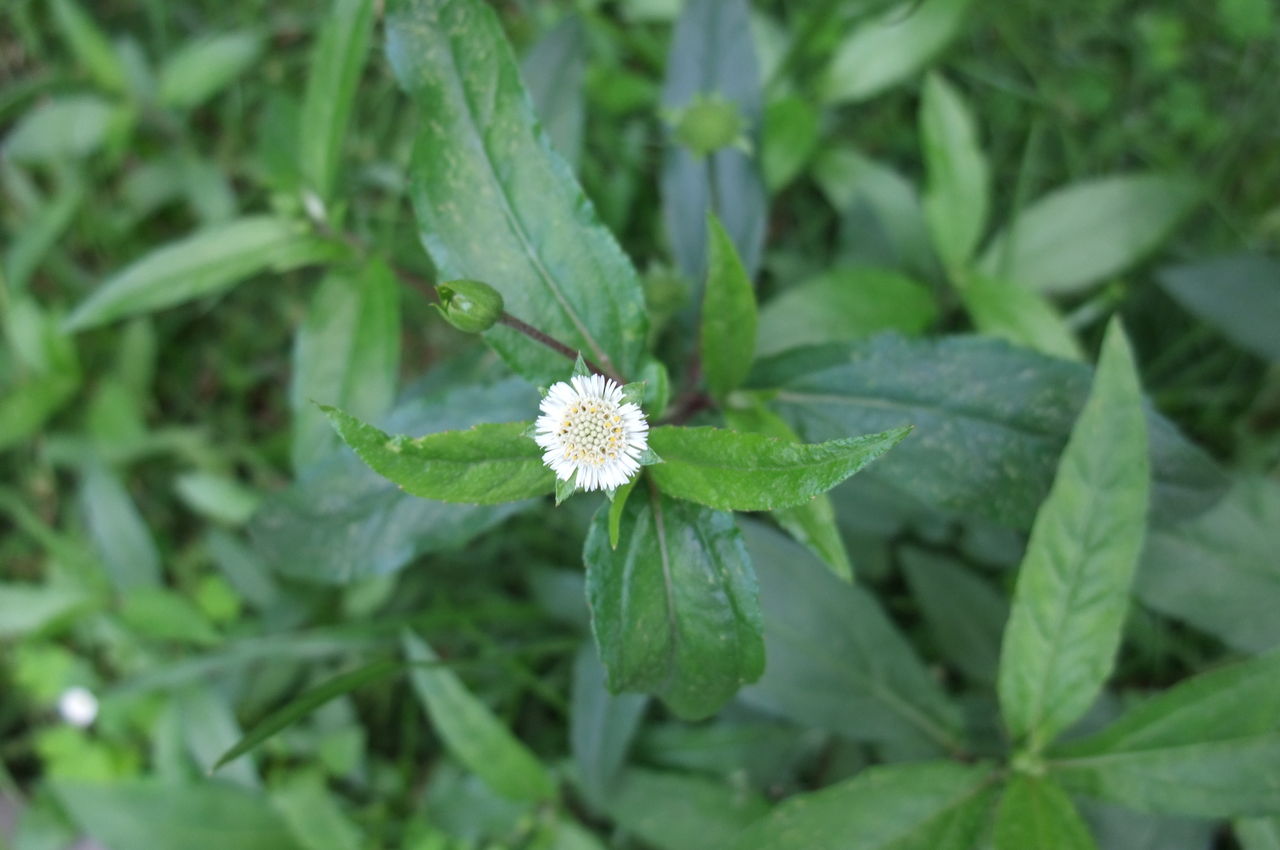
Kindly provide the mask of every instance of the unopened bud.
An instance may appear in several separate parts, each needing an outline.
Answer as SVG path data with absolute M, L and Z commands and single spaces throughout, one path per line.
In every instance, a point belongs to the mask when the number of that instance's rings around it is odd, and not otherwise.
M 684 107 L 676 111 L 671 117 L 677 141 L 696 155 L 704 156 L 727 147 L 750 148 L 745 136 L 746 121 L 736 104 L 718 94 L 698 95 Z
M 504 309 L 503 297 L 495 288 L 483 282 L 462 279 L 438 284 L 437 289 L 440 299 L 439 308 L 446 320 L 456 328 L 467 333 L 480 333 L 492 327 L 502 316 Z

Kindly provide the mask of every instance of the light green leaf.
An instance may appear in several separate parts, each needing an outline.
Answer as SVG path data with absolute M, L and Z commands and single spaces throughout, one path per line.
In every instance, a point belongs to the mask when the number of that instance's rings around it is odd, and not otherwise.
M 821 116 L 817 106 L 804 97 L 793 94 L 772 100 L 766 108 L 763 125 L 761 163 L 766 185 L 775 194 L 796 179 L 815 153 L 821 140 Z
M 976 329 L 984 334 L 1055 357 L 1073 360 L 1083 360 L 1083 352 L 1073 332 L 1050 300 L 1042 294 L 1018 285 L 983 275 L 972 275 L 965 278 L 958 290 Z
M 642 291 L 634 267 L 602 224 L 563 160 L 552 151 L 538 123 L 494 11 L 479 0 L 396 0 L 387 12 L 388 55 L 399 84 L 414 97 L 422 113 L 411 176 L 411 192 L 425 245 L 442 279 L 474 279 L 488 282 L 503 294 L 507 311 L 621 376 L 637 375 L 648 331 Z M 516 372 L 544 386 L 564 376 L 561 355 L 501 324 L 486 333 L 486 338 Z
M 539 802 L 553 798 L 556 793 L 555 781 L 533 753 L 509 731 L 484 703 L 471 694 L 453 671 L 443 667 L 415 666 L 410 675 L 414 690 L 449 752 L 470 770 L 479 776 L 496 792 L 512 800 Z M 438 661 L 430 645 L 407 630 L 402 636 L 403 650 L 408 661 L 416 666 Z
M 766 510 L 803 504 L 853 475 L 893 447 L 911 432 L 908 427 L 816 444 L 794 443 L 763 435 L 705 427 L 660 426 L 650 430 L 649 445 L 664 461 L 648 470 L 663 491 L 668 495 L 725 510 Z
M 132 779 L 105 784 L 60 781 L 53 784 L 54 793 L 84 834 L 111 848 L 147 848 L 151 850 L 228 850 L 228 825 L 234 825 L 235 850 L 302 850 L 264 795 L 218 781 L 184 784 Z
M 555 476 L 541 461 L 541 448 L 525 434 L 528 423 L 483 424 L 464 431 L 443 432 L 416 438 L 389 435 L 335 408 L 322 407 L 340 436 L 371 469 L 398 485 L 407 493 L 429 499 L 472 504 L 496 504 L 554 492 Z
M 131 588 L 126 595 L 120 611 L 121 619 L 139 636 L 161 641 L 204 647 L 216 646 L 221 639 L 217 631 L 196 604 L 176 591 L 160 586 Z
M 760 582 L 768 663 L 760 682 L 742 692 L 742 700 L 805 725 L 834 731 L 852 739 L 890 744 L 924 757 L 962 749 L 959 712 L 871 594 L 836 577 L 806 549 L 760 523 L 739 520 Z
M 399 289 L 395 277 L 384 264 L 375 260 L 357 274 L 331 273 L 316 290 L 307 315 L 295 339 L 290 401 L 295 416 L 292 455 L 295 471 L 333 453 L 338 441 L 316 402 L 339 407 L 362 419 L 379 419 L 394 401 L 399 365 L 400 337 Z
M 299 166 L 310 187 L 323 200 L 331 199 L 355 92 L 365 63 L 373 22 L 373 0 L 333 0 L 312 53 L 303 105 L 299 137 Z
M 959 92 L 939 74 L 929 74 L 923 87 L 920 111 L 920 125 L 927 177 L 923 206 L 932 237 L 945 266 L 954 273 L 966 266 L 985 229 L 990 207 L 990 168 L 980 146 L 974 119 Z
M 1065 293 L 1078 291 L 1122 271 L 1156 248 L 1193 207 L 1200 193 L 1195 184 L 1187 179 L 1156 174 L 1134 174 L 1083 181 L 1051 193 L 1027 208 L 992 241 L 980 260 L 981 272 L 1045 293 Z
M 262 782 L 252 758 L 247 756 L 219 761 L 219 756 L 241 736 L 242 732 L 228 698 L 205 681 L 187 687 L 174 696 L 175 708 L 182 720 L 181 725 L 187 748 L 194 762 L 202 773 L 210 774 L 218 767 L 223 767 L 218 777 L 246 788 L 261 789 Z
M 1113 667 L 1129 602 L 1129 593 L 1144 538 L 1150 486 L 1147 439 L 1140 386 L 1129 344 L 1119 323 L 1113 322 L 1107 333 L 1091 392 L 1063 453 L 1050 494 L 1039 509 L 1020 570 L 1013 605 L 1002 648 L 998 687 L 1002 713 L 1012 737 L 1037 753 L 1089 709 Z
M 195 40 L 181 47 L 163 63 L 159 70 L 158 99 L 164 105 L 180 109 L 188 109 L 199 105 L 244 73 L 257 58 L 263 47 L 263 39 L 255 32 L 232 32 Z
M 90 601 L 84 590 L 70 583 L 62 584 L 34 584 L 11 582 L 0 582 L 0 639 L 12 639 L 41 630 L 47 626 L 63 619 Z
M 1016 774 L 1009 781 L 997 811 L 994 832 L 994 850 L 1097 850 L 1097 846 L 1087 827 L 1070 799 L 1052 780 Z
M 105 35 L 74 0 L 55 0 L 52 4 L 54 20 L 78 61 L 88 72 L 98 86 L 111 93 L 124 93 L 126 89 L 126 73 L 120 58 Z
M 700 776 L 631 768 L 623 773 L 605 806 L 606 812 L 622 827 L 658 850 L 703 850 L 726 847 L 741 830 L 766 812 L 768 808 L 758 793 Z
M 1244 850 L 1280 850 L 1280 818 L 1241 820 L 1234 825 L 1234 831 L 1237 838 Z
M 982 831 L 991 802 L 991 769 L 984 765 L 967 766 L 943 762 L 876 767 L 831 787 L 790 798 L 736 839 L 731 846 L 735 850 L 970 850 Z
M 712 394 L 721 399 L 743 382 L 749 371 L 754 355 L 757 319 L 754 290 L 728 233 L 712 214 L 708 219 L 707 276 L 701 315 L 700 347 L 702 368 Z
M 570 744 L 580 786 L 585 796 L 595 803 L 608 798 L 615 780 L 623 765 L 649 700 L 646 696 L 638 694 L 612 694 L 606 687 L 606 672 L 592 643 L 587 641 L 575 658 L 569 722 Z
M 152 311 L 221 292 L 248 277 L 267 269 L 282 271 L 338 255 L 335 247 L 309 234 L 304 226 L 291 220 L 270 216 L 251 216 L 199 231 L 188 237 L 154 250 L 104 281 L 67 319 L 67 329 L 81 330 L 128 316 Z
M 870 336 L 880 331 L 893 330 L 909 335 L 919 334 L 936 320 L 937 308 L 930 290 L 912 279 L 890 270 L 864 266 L 852 266 L 833 269 L 785 290 L 762 306 L 756 350 L 762 357 L 800 346 L 849 341 Z
M 304 850 L 362 850 L 366 845 L 360 830 L 343 811 L 337 795 L 329 791 L 322 777 L 314 774 L 294 774 L 279 787 L 273 788 L 270 801 L 286 822 L 292 835 Z
M 112 472 L 103 467 L 93 466 L 86 470 L 82 485 L 81 495 L 91 537 L 115 588 L 122 592 L 159 585 L 161 578 L 159 553 L 151 535 L 122 481 Z
M 54 248 L 77 214 L 86 197 L 86 187 L 80 179 L 73 177 L 58 185 L 53 196 L 39 206 L 12 235 L 4 255 L 4 270 L 10 291 L 15 293 L 24 291 L 30 278 L 50 251 Z
M 865 100 L 917 74 L 956 36 L 965 20 L 970 0 L 924 0 L 918 3 L 908 2 L 893 7 L 862 24 L 841 42 L 827 70 L 822 97 L 828 102 L 860 101 Z
M 1008 616 L 1008 606 L 1003 593 L 965 567 L 949 558 L 922 549 L 906 548 L 899 551 L 904 574 L 938 651 L 975 682 L 994 685 L 1000 651 L 1001 634 Z
M 580 159 L 585 121 L 583 78 L 586 49 L 586 35 L 581 19 L 571 14 L 563 19 L 532 46 L 521 62 L 521 73 L 540 120 L 555 150 L 563 156 L 570 165 L 575 167 Z
M 744 684 L 758 679 L 764 665 L 764 650 L 754 574 L 732 516 L 668 498 L 651 489 L 632 496 L 623 511 L 619 549 L 609 546 L 606 510 L 599 511 L 588 534 L 584 550 L 592 625 L 611 691 L 645 691 L 659 696 L 677 715 L 690 720 L 714 714 Z
M 1161 287 L 1187 310 L 1219 330 L 1241 347 L 1273 362 L 1280 362 L 1280 334 L 1275 333 L 1280 324 L 1280 261 L 1258 254 L 1237 254 L 1165 269 L 1157 276 Z
M 230 525 L 240 525 L 248 521 L 260 502 L 259 493 L 228 475 L 200 471 L 178 475 L 174 482 L 174 489 L 183 503 L 194 511 L 210 519 Z
M 96 152 L 104 143 L 117 110 L 109 101 L 94 95 L 66 95 L 44 101 L 26 113 L 5 138 L 2 149 L 4 154 L 15 162 L 49 162 L 64 158 L 82 158 Z

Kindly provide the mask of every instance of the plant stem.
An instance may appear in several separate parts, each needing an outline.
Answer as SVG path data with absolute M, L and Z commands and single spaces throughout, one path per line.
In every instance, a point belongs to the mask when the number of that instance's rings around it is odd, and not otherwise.
M 513 329 L 557 352 L 572 360 L 576 360 L 580 353 L 574 349 L 504 311 L 498 319 L 498 323 Z M 625 379 L 603 368 L 592 361 L 584 357 L 583 361 L 591 371 L 613 380 L 621 385 L 626 383 Z

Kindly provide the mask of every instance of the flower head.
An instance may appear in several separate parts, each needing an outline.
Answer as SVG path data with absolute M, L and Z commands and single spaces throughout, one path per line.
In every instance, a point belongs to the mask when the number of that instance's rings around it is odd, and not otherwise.
M 640 457 L 647 449 L 648 424 L 644 414 L 636 404 L 624 401 L 622 386 L 612 380 L 593 374 L 575 376 L 568 382 L 558 382 L 550 388 L 540 405 L 541 415 L 536 422 L 535 441 L 544 449 L 543 462 L 552 469 L 560 480 L 567 481 L 577 472 L 576 487 L 586 491 L 617 488 L 627 483 L 640 468 Z

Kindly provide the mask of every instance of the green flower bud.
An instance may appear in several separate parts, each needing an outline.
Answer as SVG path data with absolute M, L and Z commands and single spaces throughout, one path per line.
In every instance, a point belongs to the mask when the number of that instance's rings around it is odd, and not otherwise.
M 502 295 L 490 285 L 477 281 L 463 279 L 438 284 L 436 288 L 440 298 L 439 308 L 445 319 L 456 328 L 467 333 L 480 333 L 492 327 L 504 313 L 504 303 Z
M 670 116 L 677 141 L 696 155 L 704 156 L 726 147 L 749 147 L 745 137 L 746 123 L 736 104 L 717 94 L 695 96 L 691 102 Z

